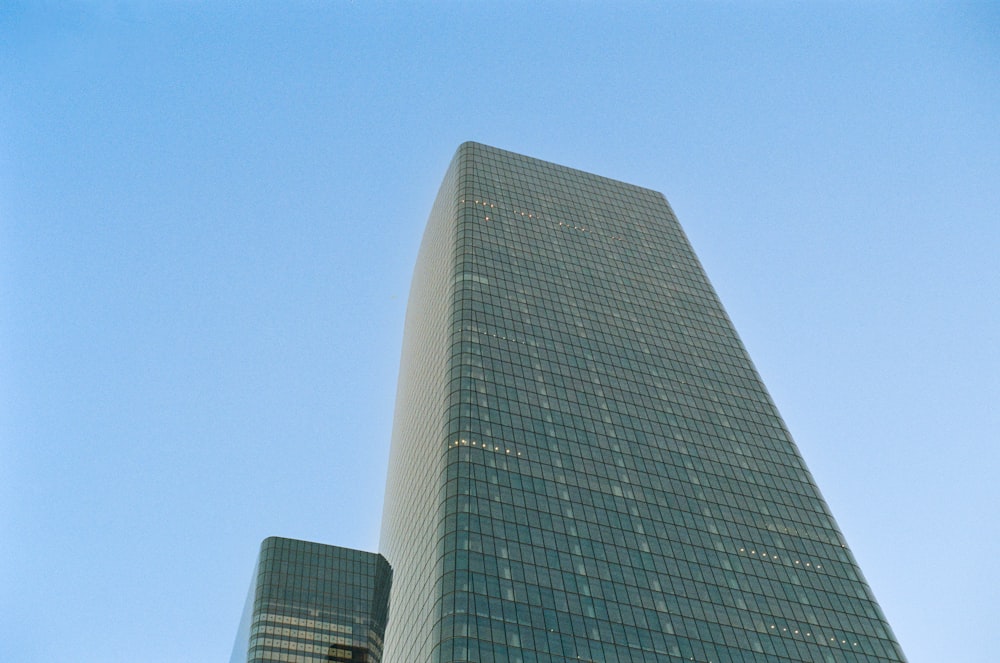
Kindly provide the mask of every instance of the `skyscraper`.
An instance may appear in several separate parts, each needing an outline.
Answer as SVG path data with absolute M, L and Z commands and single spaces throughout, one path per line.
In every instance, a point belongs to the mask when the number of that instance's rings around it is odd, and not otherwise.
M 473 143 L 460 146 L 437 196 L 420 250 L 409 300 L 380 547 L 393 568 L 394 580 L 385 658 L 390 663 L 470 662 L 487 663 L 691 661 L 708 662 L 899 662 L 905 659 L 795 445 L 665 199 L 657 192 Z
M 230 663 L 263 663 L 282 662 L 305 663 L 380 663 L 381 659 L 391 581 L 391 570 L 382 555 L 316 543 L 270 536 L 263 541 Z

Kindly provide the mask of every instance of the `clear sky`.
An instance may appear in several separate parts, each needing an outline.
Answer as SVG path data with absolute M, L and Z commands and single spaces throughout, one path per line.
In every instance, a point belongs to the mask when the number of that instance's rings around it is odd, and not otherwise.
M 7 2 L 0 3 L 0 660 L 16 662 L 215 662 L 228 659 L 260 539 L 280 535 L 376 550 L 406 297 L 420 235 L 445 168 L 459 142 L 474 140 L 663 191 L 678 214 L 912 663 L 994 662 L 1000 613 L 1000 443 L 1000 11 L 994 3 L 613 3 L 121 2 Z

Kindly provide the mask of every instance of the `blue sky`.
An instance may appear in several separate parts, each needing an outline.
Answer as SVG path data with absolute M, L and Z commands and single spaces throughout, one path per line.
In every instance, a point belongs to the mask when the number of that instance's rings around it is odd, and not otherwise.
M 1000 620 L 998 485 L 1000 410 L 1000 11 L 987 3 L 427 3 L 302 2 L 282 3 L 107 2 L 6 2 L 0 9 L 0 659 L 14 661 L 219 661 L 228 658 L 259 541 L 274 534 L 376 550 L 405 303 L 420 235 L 441 177 L 458 143 L 475 140 L 663 191 L 688 233 L 912 662 L 996 660 L 991 636 Z

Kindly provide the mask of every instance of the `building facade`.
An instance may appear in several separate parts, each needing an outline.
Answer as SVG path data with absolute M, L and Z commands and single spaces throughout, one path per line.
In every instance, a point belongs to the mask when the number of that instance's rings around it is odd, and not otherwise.
M 389 663 L 750 662 L 885 662 L 906 660 L 794 443 L 665 198 L 657 192 L 473 143 L 460 146 L 436 199 L 419 253 L 408 307 L 380 547 L 395 573 L 385 657 Z
M 230 663 L 381 663 L 392 573 L 381 555 L 327 545 L 271 536 L 263 542 Z

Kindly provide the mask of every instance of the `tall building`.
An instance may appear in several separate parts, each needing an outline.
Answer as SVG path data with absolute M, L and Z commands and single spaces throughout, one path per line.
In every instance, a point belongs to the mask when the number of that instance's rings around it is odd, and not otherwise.
M 263 541 L 230 663 L 381 663 L 392 571 L 381 555 L 327 545 L 271 536 Z
M 393 567 L 394 583 L 385 658 L 389 663 L 734 662 L 901 662 L 905 658 L 804 463 L 664 196 L 653 191 L 470 142 L 459 148 L 436 199 L 419 253 L 408 308 L 380 548 Z

